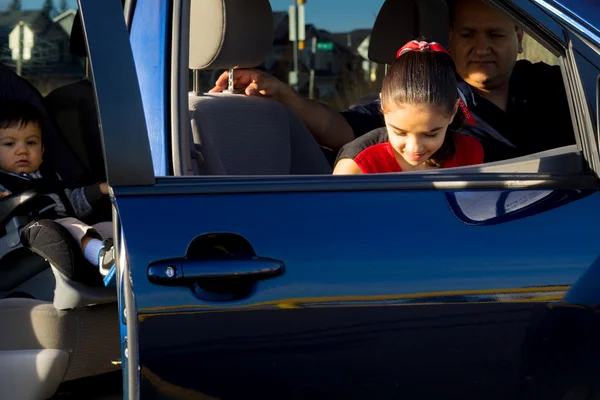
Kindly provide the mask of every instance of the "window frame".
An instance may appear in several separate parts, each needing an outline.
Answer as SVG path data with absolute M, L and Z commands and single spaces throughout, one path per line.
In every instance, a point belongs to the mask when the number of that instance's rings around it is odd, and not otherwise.
M 108 182 L 110 186 L 153 185 L 155 180 L 149 141 L 143 109 L 141 95 L 127 28 L 124 23 L 121 1 L 116 0 L 99 2 L 94 0 L 78 0 L 94 89 L 99 126 L 102 137 Z M 107 30 L 106 26 L 113 27 Z

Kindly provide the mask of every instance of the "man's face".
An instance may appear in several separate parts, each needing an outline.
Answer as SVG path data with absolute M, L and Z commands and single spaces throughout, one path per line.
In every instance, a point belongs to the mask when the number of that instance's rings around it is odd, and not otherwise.
M 453 24 L 450 36 L 452 53 L 459 75 L 469 84 L 475 88 L 484 91 L 502 88 L 508 84 L 518 53 L 522 52 L 522 42 L 523 34 L 521 30 L 516 28 L 515 23 L 498 11 L 488 6 L 479 0 L 458 0 L 456 5 Z

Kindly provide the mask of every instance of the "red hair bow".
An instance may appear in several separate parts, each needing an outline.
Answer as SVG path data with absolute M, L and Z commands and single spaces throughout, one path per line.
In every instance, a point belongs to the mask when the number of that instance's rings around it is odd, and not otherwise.
M 414 40 L 409 42 L 399 49 L 397 53 L 396 58 L 398 58 L 402 55 L 410 51 L 428 51 L 439 52 L 444 53 L 450 56 L 450 53 L 441 45 L 435 42 L 418 41 Z M 459 106 L 466 120 L 469 125 L 474 125 L 476 124 L 475 120 L 466 103 L 466 100 L 463 94 L 459 88 L 457 88 L 459 102 Z
M 396 58 L 397 58 L 409 51 L 428 51 L 441 52 L 450 55 L 448 51 L 441 45 L 435 42 L 431 42 L 419 41 L 413 40 L 404 45 L 400 50 L 398 50 Z

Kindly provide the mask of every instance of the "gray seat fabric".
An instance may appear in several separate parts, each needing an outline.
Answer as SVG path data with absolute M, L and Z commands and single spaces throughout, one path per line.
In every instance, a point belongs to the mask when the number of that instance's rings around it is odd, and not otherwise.
M 326 174 L 331 173 L 331 169 L 318 146 L 304 125 L 288 108 L 277 102 L 270 99 L 231 94 L 208 94 L 201 96 L 190 96 L 189 103 L 194 141 L 203 155 L 205 173 L 212 175 L 277 175 Z
M 3 395 L 10 394 L 10 398 L 29 400 L 45 399 L 53 394 L 61 382 L 118 370 L 109 362 L 120 358 L 119 323 L 117 309 L 111 304 L 101 305 L 70 310 L 57 310 L 51 303 L 33 299 L 11 298 L 0 300 L 0 320 L 3 326 L 0 344 L 0 385 Z
M 226 93 L 220 94 L 189 93 L 189 108 L 194 144 L 189 147 L 200 152 L 202 161 L 201 172 L 211 175 L 254 175 L 331 174 L 331 169 L 325 157 L 305 125 L 285 106 L 271 99 Z M 253 67 L 263 62 L 272 47 L 273 35 L 273 24 L 271 8 L 268 0 L 211 0 L 201 4 L 196 0 L 191 5 L 189 69 L 203 70 L 227 68 Z

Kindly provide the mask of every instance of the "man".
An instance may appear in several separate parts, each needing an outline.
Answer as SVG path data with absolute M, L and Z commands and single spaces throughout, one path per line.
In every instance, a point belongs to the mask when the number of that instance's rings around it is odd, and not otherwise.
M 511 158 L 575 143 L 567 100 L 559 68 L 540 63 L 532 64 L 527 61 L 516 61 L 517 54 L 522 52 L 523 31 L 502 13 L 478 0 L 457 0 L 451 9 L 450 40 L 452 53 L 458 73 L 463 80 L 459 85 L 477 122 L 476 126 L 466 126 L 464 132 L 476 137 L 483 143 L 486 162 Z M 386 141 L 386 136 L 375 132 L 367 133 L 384 125 L 378 102 L 337 113 L 319 104 L 303 98 L 284 83 L 258 70 L 236 71 L 235 85 L 244 87 L 247 95 L 261 95 L 271 97 L 287 105 L 305 122 L 319 144 L 334 149 L 342 147 L 338 159 L 341 168 L 368 146 Z M 227 77 L 225 73 L 219 79 L 213 91 L 221 91 L 226 87 Z

